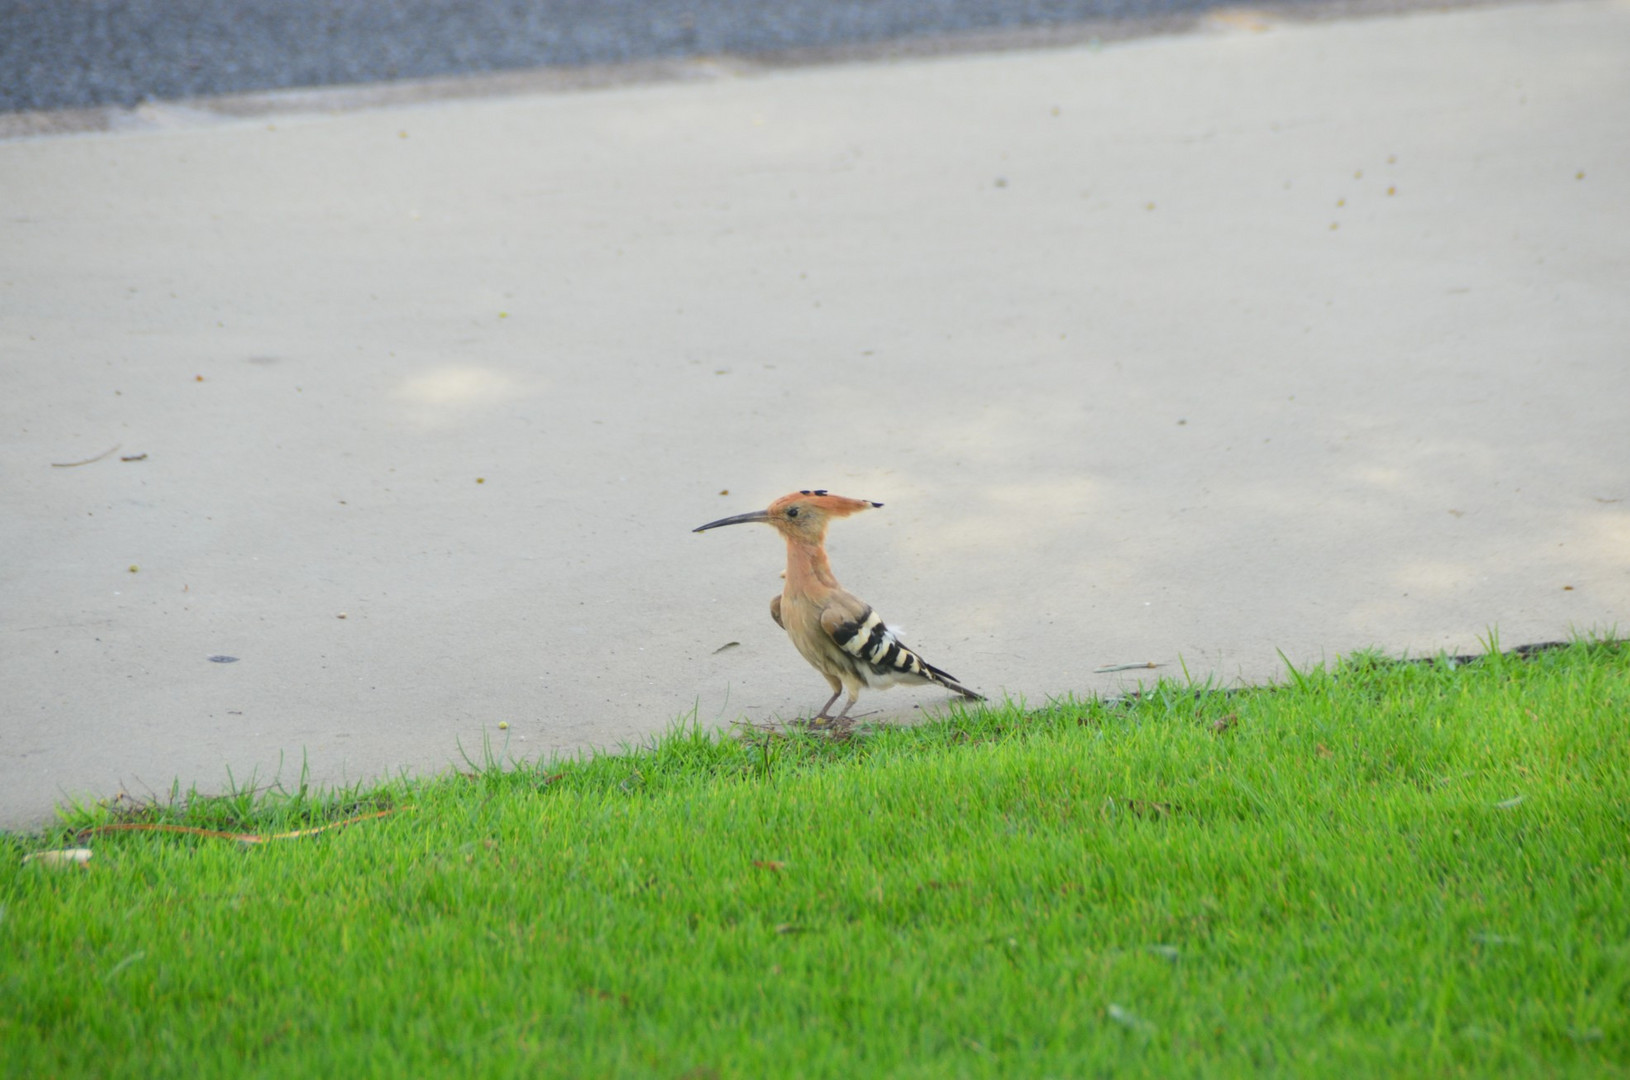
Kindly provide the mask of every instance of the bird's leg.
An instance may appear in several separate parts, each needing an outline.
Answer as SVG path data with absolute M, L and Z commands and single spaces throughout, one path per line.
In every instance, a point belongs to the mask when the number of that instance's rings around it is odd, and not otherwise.
M 821 714 L 810 722 L 812 726 L 835 735 L 847 732 L 855 722 L 849 716 L 849 712 L 859 697 L 858 690 L 849 696 L 844 708 L 836 717 L 829 716 L 828 711 L 839 694 L 835 693 L 822 709 Z
M 812 718 L 811 723 L 817 723 L 823 720 L 831 719 L 828 714 L 828 711 L 835 702 L 842 692 L 841 685 L 832 695 L 824 705 L 816 716 Z

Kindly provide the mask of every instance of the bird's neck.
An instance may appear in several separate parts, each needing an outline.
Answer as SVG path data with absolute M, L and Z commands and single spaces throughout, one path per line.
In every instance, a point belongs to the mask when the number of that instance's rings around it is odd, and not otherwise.
M 816 594 L 840 588 L 832 573 L 823 544 L 788 537 L 786 541 L 787 547 L 787 589 L 793 593 Z

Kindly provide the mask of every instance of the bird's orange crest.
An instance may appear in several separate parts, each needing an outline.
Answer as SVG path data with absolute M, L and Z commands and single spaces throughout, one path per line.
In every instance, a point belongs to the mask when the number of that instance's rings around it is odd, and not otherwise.
M 772 518 L 786 516 L 788 511 L 798 507 L 801 511 L 807 508 L 817 511 L 828 518 L 846 517 L 864 510 L 881 507 L 883 503 L 834 495 L 823 489 L 794 491 L 774 501 L 767 510 Z

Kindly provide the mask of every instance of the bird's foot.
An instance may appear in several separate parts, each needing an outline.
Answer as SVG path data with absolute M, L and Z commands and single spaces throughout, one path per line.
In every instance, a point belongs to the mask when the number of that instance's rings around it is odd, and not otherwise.
M 844 716 L 818 715 L 805 721 L 799 721 L 794 723 L 811 734 L 832 735 L 839 735 L 848 733 L 853 726 L 854 719 Z

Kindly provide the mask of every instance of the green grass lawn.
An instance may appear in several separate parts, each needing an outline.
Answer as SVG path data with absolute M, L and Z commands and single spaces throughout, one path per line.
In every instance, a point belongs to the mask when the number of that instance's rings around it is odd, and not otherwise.
M 1226 695 L 1167 683 L 1133 703 L 1077 702 L 953 713 L 946 721 L 841 741 L 804 737 L 743 742 L 682 729 L 640 753 L 391 784 L 368 793 L 203 800 L 123 818 L 269 833 L 398 806 L 398 812 L 308 837 L 255 844 L 168 832 L 101 833 L 83 841 L 96 855 L 83 869 L 22 864 L 27 851 L 76 845 L 71 827 L 43 837 L 0 836 L 0 1052 L 7 1075 L 642 1076 L 1584 1075 L 1630 1074 L 1630 645 L 1582 642 L 1522 659 L 1494 654 L 1473 663 L 1398 663 L 1365 656 L 1273 686 Z M 83 811 L 73 827 L 116 819 L 109 811 Z

